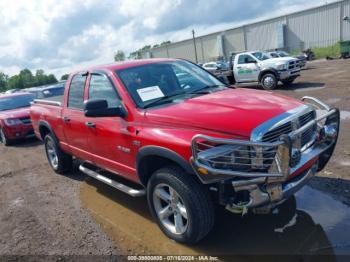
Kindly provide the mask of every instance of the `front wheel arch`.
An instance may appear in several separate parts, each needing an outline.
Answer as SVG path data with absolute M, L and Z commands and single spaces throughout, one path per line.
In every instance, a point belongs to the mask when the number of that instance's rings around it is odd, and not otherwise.
M 279 78 L 279 75 L 277 71 L 278 70 L 276 70 L 274 68 L 270 68 L 262 70 L 259 74 L 258 80 L 260 83 L 264 75 L 269 74 L 273 74 L 276 78 L 278 82 Z
M 141 148 L 138 153 L 136 159 L 136 168 L 139 179 L 144 186 L 147 186 L 148 181 L 154 172 L 159 169 L 165 166 L 170 165 L 175 165 L 182 169 L 189 174 L 195 174 L 189 162 L 187 161 L 181 156 L 175 152 L 166 148 L 157 146 L 146 146 Z

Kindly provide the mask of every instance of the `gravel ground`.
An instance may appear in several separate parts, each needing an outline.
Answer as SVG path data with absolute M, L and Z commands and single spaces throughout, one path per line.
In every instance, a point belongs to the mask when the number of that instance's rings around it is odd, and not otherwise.
M 123 196 L 106 197 L 94 198 L 95 208 L 90 207 L 91 193 L 101 194 L 94 184 L 84 182 L 86 178 L 77 171 L 67 176 L 62 176 L 54 174 L 47 163 L 43 148 L 40 142 L 33 140 L 19 143 L 10 147 L 0 146 L 0 255 L 77 255 L 81 254 L 108 255 L 131 252 L 140 253 L 145 253 L 147 249 L 142 243 L 142 239 L 147 237 L 149 247 L 153 244 L 161 245 L 169 254 L 174 250 L 181 250 L 171 242 L 167 243 L 165 238 L 146 236 L 149 232 L 145 227 L 138 236 L 138 220 L 143 216 L 147 220 L 144 225 L 152 225 L 144 200 L 131 200 Z M 324 171 L 320 173 L 311 183 L 312 187 L 332 196 L 346 204 L 350 204 L 350 171 L 350 86 L 350 60 L 336 60 L 332 61 L 317 61 L 309 64 L 309 69 L 302 71 L 302 76 L 290 88 L 282 88 L 276 91 L 292 97 L 300 98 L 305 95 L 311 95 L 319 98 L 332 105 L 340 108 L 342 112 L 341 134 L 334 156 Z M 126 215 L 128 225 L 132 226 L 136 235 L 130 236 L 127 228 L 123 228 L 123 232 L 113 233 L 118 223 L 111 220 L 117 211 L 111 212 L 107 207 L 126 208 L 128 213 L 119 213 L 120 220 Z M 158 229 L 153 228 L 150 233 L 159 234 Z M 111 219 L 105 216 L 103 212 L 111 213 Z M 113 201 L 107 205 L 107 201 Z M 139 203 L 142 208 L 140 212 Z
M 0 176 L 0 255 L 81 255 L 85 254 L 104 255 L 117 254 L 117 250 L 98 224 L 93 221 L 89 213 L 82 208 L 78 195 L 80 183 L 85 178 L 76 171 L 69 176 L 62 176 L 54 174 L 47 163 L 41 143 L 34 141 L 6 148 L 1 145 L 0 150 L 1 154 L 0 165 L 1 169 Z

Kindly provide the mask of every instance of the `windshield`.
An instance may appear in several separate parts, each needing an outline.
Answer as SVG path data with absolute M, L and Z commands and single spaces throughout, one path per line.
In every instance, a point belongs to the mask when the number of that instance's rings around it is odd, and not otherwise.
M 163 62 L 144 65 L 115 71 L 120 78 L 137 106 L 137 107 L 144 108 L 160 99 L 177 96 L 181 96 L 185 97 L 198 91 L 209 87 L 224 87 L 225 85 L 202 68 L 187 61 L 173 61 L 169 62 Z M 172 100 L 168 100 L 167 102 L 172 102 Z
M 251 54 L 256 58 L 261 61 L 266 60 L 270 58 L 271 57 L 267 56 L 269 55 L 263 52 L 255 52 Z
M 29 95 L 21 95 L 9 97 L 5 97 L 1 98 L 0 96 L 0 111 L 10 110 L 13 109 L 25 107 L 29 107 L 31 102 L 33 101 L 34 97 L 32 94 L 27 94 Z
M 287 52 L 283 51 L 279 51 L 278 53 L 280 57 L 286 57 L 290 56 Z

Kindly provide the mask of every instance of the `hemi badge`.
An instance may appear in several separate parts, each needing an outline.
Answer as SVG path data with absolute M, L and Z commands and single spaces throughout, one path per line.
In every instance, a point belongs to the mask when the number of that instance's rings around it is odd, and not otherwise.
M 119 150 L 126 153 L 130 153 L 130 148 L 127 148 L 119 145 L 117 148 Z
M 133 139 L 132 144 L 136 146 L 140 146 L 141 144 L 141 142 L 136 140 L 134 140 Z

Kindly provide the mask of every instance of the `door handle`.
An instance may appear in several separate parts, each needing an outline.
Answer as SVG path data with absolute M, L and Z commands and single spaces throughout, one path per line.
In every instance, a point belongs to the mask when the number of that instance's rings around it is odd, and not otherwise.
M 90 128 L 95 128 L 96 126 L 96 124 L 92 122 L 85 122 L 85 125 Z
M 241 69 L 243 67 L 237 66 L 237 69 Z
M 70 122 L 71 119 L 69 117 L 65 116 L 64 115 L 63 120 L 65 123 Z

